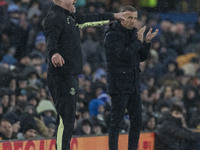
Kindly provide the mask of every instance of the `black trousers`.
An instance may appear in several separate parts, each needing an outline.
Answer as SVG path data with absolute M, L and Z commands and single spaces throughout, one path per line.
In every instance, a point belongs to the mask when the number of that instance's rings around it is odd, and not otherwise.
M 57 150 L 70 150 L 70 142 L 74 125 L 76 108 L 76 99 L 78 87 L 78 75 L 62 74 L 60 75 L 48 75 L 47 79 L 47 83 L 54 102 L 58 114 L 57 121 L 57 127 L 56 142 L 56 146 Z
M 112 100 L 111 113 L 111 121 L 109 133 L 109 150 L 118 150 L 118 142 L 119 132 L 120 132 L 123 121 L 123 120 L 125 113 L 125 109 L 127 108 L 129 114 L 130 122 L 129 137 L 128 146 L 128 150 L 137 150 L 139 137 L 140 133 L 141 126 L 142 122 L 142 114 L 141 101 L 140 94 L 112 94 L 111 96 Z

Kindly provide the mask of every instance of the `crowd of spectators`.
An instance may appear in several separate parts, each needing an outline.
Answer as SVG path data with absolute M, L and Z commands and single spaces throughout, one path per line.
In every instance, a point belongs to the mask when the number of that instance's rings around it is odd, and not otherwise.
M 43 20 L 48 11 L 49 6 L 52 4 L 52 0 L 0 0 L 0 136 L 2 140 L 15 139 L 25 139 L 39 137 L 55 137 L 56 110 L 46 84 L 47 58 L 46 60 L 47 53 L 43 28 Z M 142 96 L 143 121 L 142 132 L 150 132 L 154 131 L 164 113 L 169 111 L 175 104 L 180 106 L 183 110 L 183 119 L 185 126 L 195 129 L 200 129 L 200 35 L 200 15 L 194 23 L 173 22 L 169 19 L 165 20 L 161 20 L 158 13 L 153 12 L 151 13 L 144 10 L 139 12 L 139 17 L 137 27 L 138 29 L 147 24 L 147 28 L 159 28 L 159 35 L 153 39 L 149 57 L 147 61 L 141 63 L 140 67 L 141 71 L 141 98 Z M 83 55 L 83 74 L 79 74 L 79 89 L 77 103 L 76 119 L 73 131 L 74 135 L 89 135 L 93 134 L 98 135 L 108 132 L 110 117 L 110 109 L 111 101 L 110 97 L 106 92 L 106 83 L 105 52 L 103 45 L 103 31 L 104 27 L 89 27 L 81 30 L 82 47 Z M 118 0 L 108 1 L 98 0 L 78 0 L 76 5 L 79 13 L 102 13 L 108 11 L 115 12 L 119 11 L 122 3 Z M 121 132 L 124 133 L 128 131 L 129 127 L 129 116 L 126 114 Z M 139 8 L 139 3 L 136 7 Z

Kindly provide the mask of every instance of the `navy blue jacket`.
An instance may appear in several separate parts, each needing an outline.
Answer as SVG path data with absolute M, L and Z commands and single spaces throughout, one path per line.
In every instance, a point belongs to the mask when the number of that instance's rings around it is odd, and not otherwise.
M 104 45 L 106 49 L 107 69 L 107 71 L 108 93 L 112 94 L 119 93 L 138 93 L 140 85 L 139 84 L 140 69 L 139 68 L 140 62 L 144 61 L 148 56 L 149 55 L 150 43 L 143 43 L 139 40 L 137 38 L 137 29 L 135 28 L 131 30 L 129 29 L 124 28 L 121 24 L 121 23 L 116 21 L 105 28 L 105 32 Z

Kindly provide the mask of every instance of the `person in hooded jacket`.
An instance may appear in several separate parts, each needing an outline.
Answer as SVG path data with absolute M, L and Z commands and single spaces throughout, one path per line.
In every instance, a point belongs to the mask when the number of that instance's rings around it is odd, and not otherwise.
M 156 135 L 155 141 L 155 150 L 199 150 L 200 143 L 198 141 L 200 138 L 200 133 L 193 132 L 193 131 L 188 128 L 187 127 L 184 120 L 183 109 L 181 106 L 177 105 L 173 105 L 170 110 L 170 113 L 165 113 L 162 118 L 161 117 L 155 131 Z
M 125 6 L 121 12 L 129 12 L 125 16 L 125 20 L 117 21 L 108 25 L 105 30 L 104 45 L 106 49 L 107 72 L 108 92 L 111 96 L 112 101 L 111 116 L 111 122 L 109 134 L 109 150 L 118 150 L 118 140 L 119 132 L 121 128 L 126 107 L 128 111 L 130 118 L 129 143 L 128 150 L 137 150 L 138 145 L 138 141 L 140 132 L 142 119 L 141 118 L 141 102 L 139 88 L 140 90 L 139 79 L 140 71 L 139 66 L 140 62 L 144 61 L 148 56 L 150 47 L 150 43 L 151 39 L 157 35 L 158 30 L 152 33 L 152 27 L 148 32 L 145 39 L 144 38 L 145 26 L 138 30 L 135 28 L 138 16 L 137 11 L 134 7 L 130 6 Z

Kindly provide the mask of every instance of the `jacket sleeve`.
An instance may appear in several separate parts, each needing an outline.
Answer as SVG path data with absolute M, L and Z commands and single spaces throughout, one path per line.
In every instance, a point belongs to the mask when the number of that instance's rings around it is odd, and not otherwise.
M 149 43 L 147 43 L 143 42 L 142 47 L 143 48 L 139 51 L 140 61 L 141 62 L 145 61 L 148 57 L 149 56 L 149 52 L 151 44 Z
M 166 126 L 167 129 L 165 130 L 168 131 L 172 135 L 176 137 L 181 139 L 195 141 L 199 139 L 200 139 L 200 133 L 196 133 L 189 130 L 190 129 L 182 128 L 174 127 Z
M 103 14 L 75 14 L 76 20 L 76 21 L 78 24 L 79 28 L 82 28 L 92 26 L 97 26 L 102 25 L 107 23 L 111 20 L 114 20 L 114 14 L 112 13 L 105 13 Z
M 137 54 L 140 49 L 142 48 L 142 44 L 140 40 L 136 40 L 133 42 L 128 44 L 127 45 L 125 40 L 124 42 L 123 34 L 116 31 L 111 31 L 106 34 L 104 40 L 104 44 L 105 48 L 111 51 L 113 51 L 113 54 L 119 59 L 128 60 L 126 59 L 132 57 Z
M 64 24 L 62 20 L 62 16 L 55 15 L 50 14 L 45 18 L 44 27 L 46 39 L 47 48 L 49 55 L 50 59 L 51 58 L 53 54 L 58 53 L 59 53 L 58 45 L 58 41 L 60 36 L 60 34 L 63 28 L 63 24 Z

